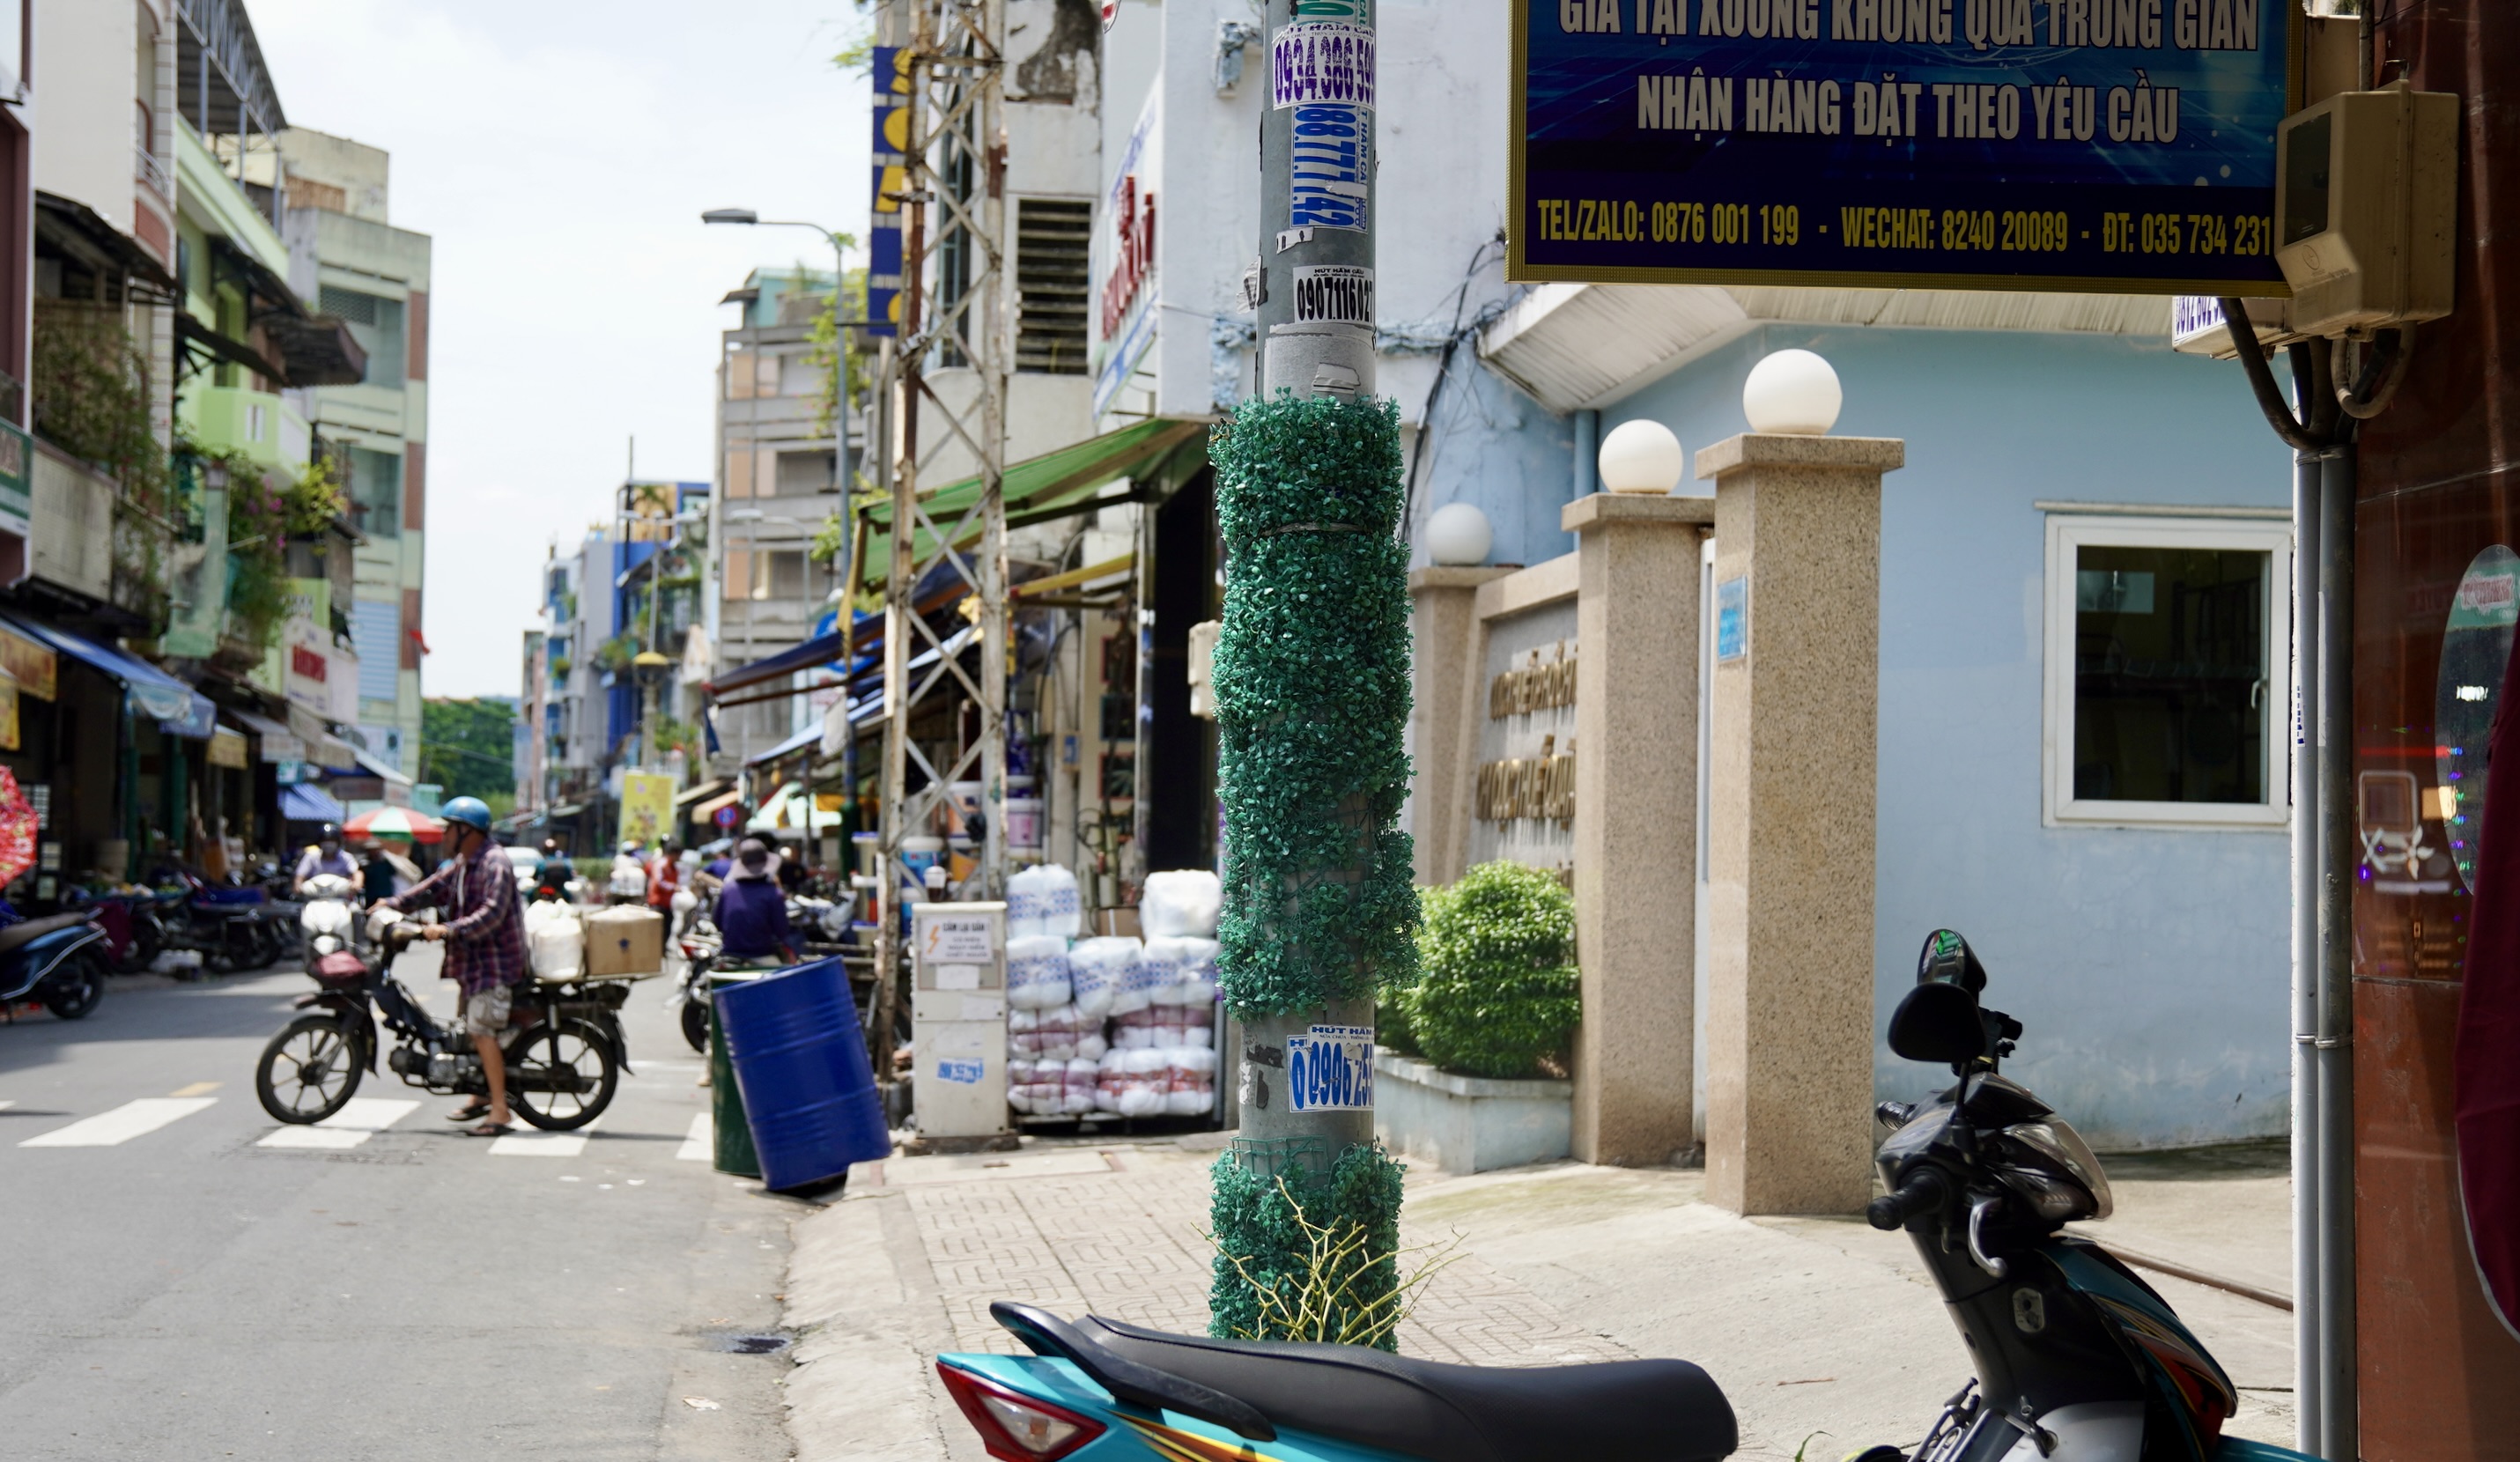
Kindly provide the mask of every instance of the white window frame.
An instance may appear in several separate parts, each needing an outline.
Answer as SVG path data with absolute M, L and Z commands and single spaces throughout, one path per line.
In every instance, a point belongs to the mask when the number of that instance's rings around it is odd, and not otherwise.
M 2043 719 L 2043 823 L 2049 827 L 2132 827 L 2224 831 L 2281 831 L 2289 822 L 2294 661 L 2291 642 L 2293 546 L 2290 522 L 2267 517 L 2050 512 L 2046 523 L 2045 712 Z M 2074 797 L 2077 587 L 2079 550 L 2085 546 L 2263 552 L 2269 555 L 2266 662 L 2271 672 L 2262 707 L 2267 784 L 2263 800 L 2250 804 L 2082 800 Z

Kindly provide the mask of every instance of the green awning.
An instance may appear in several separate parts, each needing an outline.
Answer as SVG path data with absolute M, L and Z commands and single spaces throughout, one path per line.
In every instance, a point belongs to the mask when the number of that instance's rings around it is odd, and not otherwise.
M 1004 493 L 1010 526 L 1020 526 L 1095 509 L 1095 493 L 1123 476 L 1167 489 L 1188 478 L 1205 459 L 1206 423 L 1150 419 L 1010 466 L 1004 477 Z M 885 502 L 869 508 L 864 514 L 863 586 L 881 589 L 888 577 L 891 552 L 892 504 Z M 945 533 L 954 533 L 982 493 L 980 479 L 971 477 L 923 493 L 921 503 L 931 522 Z M 936 551 L 934 536 L 922 525 L 913 538 L 913 554 L 921 559 Z M 979 541 L 976 521 L 959 538 L 958 547 L 970 548 Z

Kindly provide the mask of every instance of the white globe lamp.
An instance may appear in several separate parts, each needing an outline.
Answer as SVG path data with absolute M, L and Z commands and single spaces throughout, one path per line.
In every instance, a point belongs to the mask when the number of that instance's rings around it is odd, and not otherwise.
M 1825 435 L 1833 426 L 1843 406 L 1843 392 L 1836 373 L 1822 356 L 1804 349 L 1785 349 L 1769 354 L 1751 370 L 1743 389 L 1743 410 L 1752 431 L 1767 434 Z
M 1480 509 L 1467 503 L 1453 503 L 1438 509 L 1427 518 L 1423 539 L 1432 563 L 1443 566 L 1474 566 L 1485 562 L 1494 543 L 1490 520 Z
M 1680 439 L 1659 421 L 1640 419 L 1621 422 L 1601 443 L 1598 458 L 1600 482 L 1611 493 L 1668 495 L 1682 482 L 1688 466 Z

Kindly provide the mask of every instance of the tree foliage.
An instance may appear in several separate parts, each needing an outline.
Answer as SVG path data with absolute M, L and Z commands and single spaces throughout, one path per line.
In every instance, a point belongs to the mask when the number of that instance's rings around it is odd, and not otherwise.
M 1477 865 L 1456 884 L 1423 892 L 1419 979 L 1385 997 L 1403 1010 L 1410 1035 L 1425 1057 L 1448 1070 L 1473 1076 L 1509 1079 L 1533 1076 L 1542 1059 L 1561 1052 L 1582 1012 L 1574 955 L 1575 919 L 1572 898 L 1553 874 L 1502 860 Z
M 424 701 L 420 780 L 441 784 L 447 796 L 470 795 L 490 801 L 496 796 L 515 793 L 513 731 L 518 715 L 512 703 L 491 699 L 429 698 Z

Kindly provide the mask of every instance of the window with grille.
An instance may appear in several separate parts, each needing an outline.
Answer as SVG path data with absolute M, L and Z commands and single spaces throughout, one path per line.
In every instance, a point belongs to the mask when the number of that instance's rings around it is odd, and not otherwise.
M 1091 282 L 1089 257 L 1093 214 L 1090 199 L 1024 199 L 1017 201 L 1017 251 L 1018 322 L 1015 369 L 1029 374 L 1087 375 L 1087 322 Z
M 398 538 L 402 505 L 401 482 L 402 459 L 397 455 L 353 446 L 348 452 L 348 482 L 352 520 L 359 530 L 373 541 Z
M 402 302 L 326 284 L 319 288 L 319 312 L 344 321 L 368 358 L 364 383 L 397 388 L 403 384 L 404 306 Z

